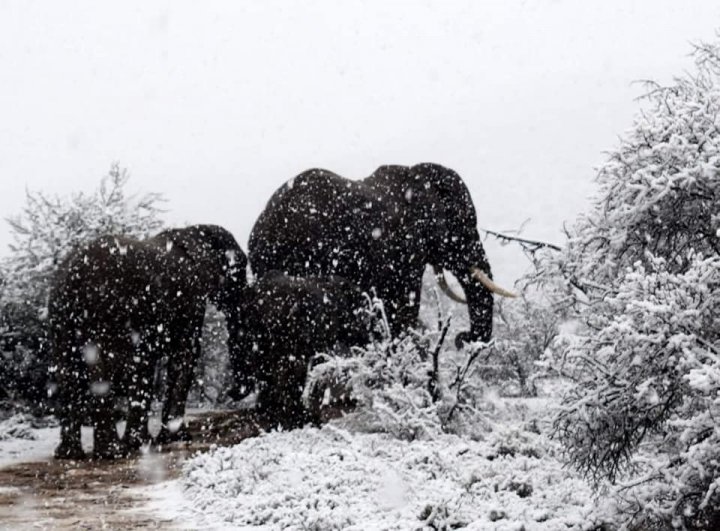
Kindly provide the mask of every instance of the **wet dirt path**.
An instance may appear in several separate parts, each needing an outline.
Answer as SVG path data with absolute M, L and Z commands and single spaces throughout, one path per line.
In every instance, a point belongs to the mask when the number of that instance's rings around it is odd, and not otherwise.
M 132 488 L 157 484 L 178 477 L 184 460 L 197 451 L 205 451 L 212 445 L 225 446 L 235 444 L 248 437 L 257 435 L 261 429 L 250 414 L 242 411 L 200 413 L 189 418 L 188 427 L 193 437 L 193 442 L 173 445 L 152 451 L 142 456 L 112 461 L 64 461 L 52 459 L 16 464 L 0 469 L 0 530 L 46 529 L 73 530 L 119 529 L 187 529 L 180 523 L 161 519 L 142 508 L 145 502 Z

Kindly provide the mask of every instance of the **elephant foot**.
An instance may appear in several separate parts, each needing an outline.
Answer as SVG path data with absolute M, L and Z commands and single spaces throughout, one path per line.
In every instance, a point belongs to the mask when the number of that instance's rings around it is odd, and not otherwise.
M 103 460 L 127 457 L 131 453 L 122 440 L 118 438 L 114 430 L 109 434 L 104 433 L 96 427 L 95 432 L 93 454 L 93 458 Z
M 320 411 L 313 411 L 307 413 L 305 417 L 305 425 L 309 425 L 313 427 L 317 427 L 319 428 L 322 424 L 322 417 Z
M 118 443 L 99 448 L 93 450 L 93 458 L 99 460 L 110 460 L 128 457 L 133 453 L 122 444 Z
M 148 428 L 147 418 L 138 426 L 127 426 L 124 434 L 121 440 L 126 449 L 131 452 L 136 452 L 144 445 L 153 441 Z
M 138 435 L 134 436 L 130 435 L 122 440 L 123 451 L 127 453 L 128 455 L 134 453 L 138 452 L 147 441 L 144 437 Z
M 294 408 L 290 411 L 285 409 L 277 410 L 269 409 L 260 413 L 260 418 L 263 419 L 273 427 L 285 430 L 291 430 L 301 428 L 307 424 L 312 424 L 319 425 L 320 421 L 319 416 L 315 416 L 304 409 L 298 410 Z
M 276 418 L 270 420 L 271 424 L 274 428 L 280 428 L 285 431 L 288 431 L 301 428 L 307 423 L 304 419 L 300 419 L 295 417 Z
M 475 334 L 470 331 L 462 331 L 457 334 L 455 338 L 455 347 L 459 350 L 463 348 L 466 344 L 471 343 L 489 343 L 491 337 L 482 337 Z
M 154 441 L 156 445 L 168 444 L 178 442 L 190 442 L 193 440 L 191 434 L 184 423 L 176 430 L 170 430 L 167 426 L 163 426 Z
M 82 460 L 86 458 L 86 454 L 82 449 L 80 442 L 78 441 L 70 443 L 61 439 L 61 442 L 55 450 L 54 455 L 55 459 L 72 460 Z

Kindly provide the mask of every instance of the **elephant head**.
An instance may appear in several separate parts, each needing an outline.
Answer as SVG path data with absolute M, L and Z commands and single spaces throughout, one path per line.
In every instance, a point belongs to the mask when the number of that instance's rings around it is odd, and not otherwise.
M 194 290 L 206 294 L 209 302 L 213 304 L 228 317 L 228 321 L 236 322 L 242 296 L 247 286 L 246 274 L 247 258 L 231 233 L 217 225 L 195 225 L 184 228 L 166 230 L 157 235 L 156 240 L 165 241 L 167 250 L 181 250 L 187 258 L 185 263 L 190 281 Z
M 247 278 L 246 274 L 247 258 L 231 233 L 222 227 L 214 225 L 196 225 L 184 228 L 166 230 L 157 235 L 156 239 L 165 241 L 167 250 L 181 250 L 186 256 L 187 277 L 191 282 L 193 291 L 206 294 L 209 302 L 213 304 L 225 315 L 228 334 L 228 348 L 231 360 L 237 358 L 240 354 L 241 346 L 238 341 L 239 331 L 239 314 L 243 298 L 247 289 Z
M 467 304 L 471 327 L 469 331 L 460 333 L 456 339 L 458 346 L 465 341 L 489 341 L 492 331 L 493 293 L 507 297 L 514 297 L 512 293 L 496 285 L 492 280 L 492 273 L 479 235 L 475 208 L 467 186 L 456 172 L 438 164 L 424 163 L 409 167 L 394 167 L 380 168 L 372 178 L 389 181 L 394 189 L 392 195 L 402 198 L 404 214 L 400 234 L 410 246 L 406 253 L 416 253 L 422 255 L 424 264 L 433 266 L 440 287 L 452 300 Z M 459 280 L 465 296 L 452 291 L 445 280 L 444 271 L 449 271 Z

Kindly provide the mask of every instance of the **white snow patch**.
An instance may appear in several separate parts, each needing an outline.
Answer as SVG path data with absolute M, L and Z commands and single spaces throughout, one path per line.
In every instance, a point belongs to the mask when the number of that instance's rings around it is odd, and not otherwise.
M 32 427 L 30 417 L 22 415 L 17 415 L 0 422 L 0 433 L 11 433 L 8 437 L 0 437 L 0 468 L 26 462 L 34 462 L 52 459 L 55 447 L 59 444 L 60 436 L 60 427 L 46 427 L 38 428 Z M 92 450 L 92 430 L 88 427 L 83 427 L 81 433 L 81 439 L 84 451 Z M 9 426 L 16 426 L 18 422 L 17 417 L 23 417 L 21 433 L 14 429 L 10 431 L 5 428 Z
M 185 464 L 182 495 L 189 503 L 187 513 L 202 517 L 205 525 L 255 529 L 353 529 L 357 530 L 414 529 L 433 525 L 438 528 L 462 525 L 469 529 L 583 529 L 591 522 L 594 505 L 589 487 L 579 478 L 564 468 L 554 456 L 556 448 L 542 436 L 527 431 L 507 430 L 492 433 L 487 441 L 475 442 L 448 435 L 433 440 L 401 441 L 384 434 L 353 433 L 328 425 L 321 429 L 309 428 L 287 432 L 275 432 L 247 440 L 231 448 L 217 448 L 205 454 L 199 454 Z M 178 510 L 183 504 L 172 504 Z
M 14 438 L 0 439 L 0 468 L 21 462 L 42 460 L 50 458 L 53 454 L 54 449 L 59 441 L 59 428 L 43 428 L 39 429 L 32 429 L 33 439 L 20 438 Z

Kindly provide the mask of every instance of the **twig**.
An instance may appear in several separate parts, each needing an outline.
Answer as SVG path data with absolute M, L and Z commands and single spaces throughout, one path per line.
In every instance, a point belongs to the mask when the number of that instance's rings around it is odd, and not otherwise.
M 456 398 L 455 402 L 446 416 L 446 423 L 451 420 L 454 413 L 460 402 L 460 394 L 463 387 L 463 382 L 471 366 L 477 359 L 482 351 L 494 344 L 494 339 L 487 343 L 480 343 L 474 347 L 472 352 L 468 358 L 467 362 L 462 370 L 458 371 L 455 381 L 448 387 L 451 388 L 457 384 L 456 393 Z
M 444 325 L 442 326 L 441 333 L 432 355 L 433 368 L 429 384 L 429 388 L 433 403 L 437 401 L 439 397 L 439 387 L 438 383 L 439 375 L 439 354 L 450 326 L 451 316 L 448 316 L 445 321 Z
M 481 229 L 482 231 L 499 239 L 505 241 L 514 241 L 520 243 L 522 247 L 529 246 L 533 249 L 526 249 L 530 252 L 534 252 L 542 248 L 547 248 L 558 251 L 562 251 L 562 247 L 550 243 L 537 240 L 532 240 L 509 235 L 486 229 Z

